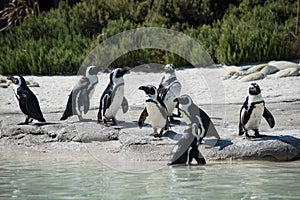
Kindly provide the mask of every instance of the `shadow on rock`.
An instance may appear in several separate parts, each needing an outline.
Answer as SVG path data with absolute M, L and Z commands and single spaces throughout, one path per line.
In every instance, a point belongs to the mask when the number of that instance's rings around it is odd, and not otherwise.
M 215 146 L 219 146 L 219 150 L 223 150 L 224 148 L 233 144 L 232 141 L 229 140 L 219 139 L 215 145 Z
M 287 144 L 289 144 L 295 147 L 300 148 L 300 139 L 293 136 L 287 135 L 276 136 L 272 136 L 264 135 L 264 137 L 260 138 L 258 138 L 252 141 L 264 141 L 275 140 L 283 142 Z

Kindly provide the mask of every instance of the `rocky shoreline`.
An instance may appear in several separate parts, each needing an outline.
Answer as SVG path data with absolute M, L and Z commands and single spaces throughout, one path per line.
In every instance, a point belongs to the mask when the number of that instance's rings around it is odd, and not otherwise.
M 75 121 L 62 123 L 58 121 L 46 123 L 34 123 L 30 125 L 16 125 L 18 120 L 23 118 L 21 114 L 3 114 L 0 120 L 0 144 L 2 150 L 7 149 L 43 153 L 46 155 L 53 154 L 67 154 L 92 152 L 96 156 L 102 154 L 110 154 L 134 161 L 162 161 L 167 163 L 172 149 L 177 140 L 181 135 L 184 125 L 173 125 L 170 130 L 165 133 L 166 137 L 158 138 L 151 137 L 151 126 L 149 125 L 141 129 L 137 126 L 136 122 L 119 122 L 119 126 L 108 127 L 98 124 L 93 120 L 82 122 Z M 221 138 L 213 148 L 209 144 L 211 139 L 205 140 L 204 144 L 199 146 L 201 152 L 207 161 L 238 160 L 255 160 L 288 161 L 300 159 L 300 129 L 296 128 L 289 130 L 285 130 L 286 124 L 280 123 L 281 118 L 277 118 L 279 130 L 275 131 L 269 130 L 261 133 L 269 136 L 250 140 L 237 135 L 236 124 L 231 123 L 236 119 L 227 119 L 225 124 L 222 124 L 223 119 L 213 118 Z M 294 103 L 294 113 L 300 112 L 300 103 Z M 230 105 L 228 109 L 232 112 L 236 105 Z M 263 130 L 268 129 L 266 123 L 263 123 Z M 299 122 L 294 119 L 291 125 L 295 125 Z M 283 120 L 289 117 L 284 115 Z M 58 113 L 52 113 L 51 115 L 58 115 Z M 282 105 L 281 110 L 286 109 Z
M 68 94 L 78 77 L 64 77 L 60 76 L 54 77 L 28 77 L 40 86 L 32 88 L 39 98 L 41 107 L 48 123 L 36 123 L 36 121 L 29 125 L 16 125 L 24 120 L 9 88 L 0 88 L 0 99 L 1 103 L 0 114 L 0 151 L 14 151 L 18 153 L 39 153 L 45 156 L 56 155 L 91 154 L 97 157 L 105 154 L 110 157 L 130 161 L 157 161 L 168 162 L 171 150 L 184 130 L 184 124 L 172 126 L 170 131 L 166 132 L 166 137 L 158 138 L 151 137 L 152 129 L 150 124 L 140 130 L 136 121 L 143 108 L 143 94 L 137 91 L 137 86 L 146 82 L 151 83 L 160 81 L 161 73 L 149 73 L 144 77 L 142 72 L 128 74 L 125 80 L 128 87 L 125 94 L 130 102 L 129 115 L 120 115 L 118 126 L 108 127 L 97 124 L 95 119 L 99 97 L 92 98 L 92 108 L 85 117 L 92 119 L 79 123 L 76 116 L 64 121 L 58 121 L 64 109 Z M 274 129 L 270 129 L 265 121 L 262 122 L 261 133 L 269 136 L 250 140 L 237 135 L 238 116 L 240 107 L 247 93 L 248 84 L 236 79 L 221 80 L 220 74 L 224 74 L 229 68 L 216 68 L 212 69 L 187 69 L 178 71 L 178 76 L 182 81 L 184 86 L 189 86 L 194 90 L 186 87 L 183 90 L 192 95 L 198 105 L 210 115 L 218 131 L 221 138 L 214 147 L 209 146 L 210 138 L 206 139 L 204 144 L 199 146 L 200 151 L 207 161 L 242 160 L 290 161 L 300 159 L 300 120 L 299 116 L 300 110 L 300 80 L 299 76 L 293 77 L 265 79 L 259 80 L 267 106 L 275 116 L 276 124 Z M 99 74 L 100 85 L 95 91 L 102 91 L 106 84 L 107 74 Z M 202 78 L 209 77 L 204 84 L 199 84 L 199 74 L 194 72 L 199 72 Z M 219 88 L 210 88 L 215 82 L 223 87 L 221 94 Z

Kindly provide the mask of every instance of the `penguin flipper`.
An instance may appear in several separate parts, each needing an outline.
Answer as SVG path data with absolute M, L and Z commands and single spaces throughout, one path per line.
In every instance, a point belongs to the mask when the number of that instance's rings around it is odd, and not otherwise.
M 103 117 L 105 115 L 106 109 L 108 109 L 111 103 L 111 100 L 110 95 L 106 94 L 105 96 L 104 94 L 103 101 Z
M 84 111 L 83 109 L 85 115 L 87 112 L 88 112 L 90 104 L 89 99 L 89 98 L 88 94 L 87 89 L 83 89 L 80 96 L 80 102 L 81 100 L 80 104 L 83 105 Z
M 211 119 L 207 114 L 205 111 L 200 108 L 199 109 L 200 115 L 203 122 L 203 125 L 205 129 L 205 133 L 203 137 L 208 136 L 212 136 L 218 138 L 216 139 L 220 139 L 220 137 Z
M 144 108 L 144 109 L 140 115 L 138 122 L 139 127 L 142 128 L 147 117 L 148 117 L 148 113 L 146 108 Z
M 41 111 L 37 97 L 30 91 L 27 95 L 22 95 L 26 100 L 26 106 L 28 113 L 29 118 L 33 118 L 41 122 L 45 122 L 47 120 L 45 120 Z
M 123 113 L 126 113 L 127 112 L 129 107 L 127 99 L 124 97 L 121 105 Z
M 61 118 L 59 119 L 61 120 L 65 120 L 69 117 L 73 115 L 72 108 L 72 92 L 71 92 L 68 99 L 67 103 L 66 108 Z
M 269 110 L 265 107 L 264 109 L 263 116 L 266 120 L 270 127 L 273 128 L 275 125 L 275 120 L 273 116 Z

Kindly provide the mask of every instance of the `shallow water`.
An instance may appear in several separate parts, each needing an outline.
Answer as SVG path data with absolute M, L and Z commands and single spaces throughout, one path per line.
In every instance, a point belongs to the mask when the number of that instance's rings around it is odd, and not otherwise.
M 300 199 L 300 162 L 275 163 L 273 162 L 257 162 L 245 163 L 237 162 L 209 163 L 204 166 L 178 166 L 172 167 L 166 166 L 161 169 L 161 163 L 157 163 L 158 168 L 149 171 L 149 163 L 129 163 L 125 161 L 119 162 L 119 165 L 130 165 L 127 170 L 120 171 L 118 168 L 111 168 L 100 161 L 89 155 L 83 156 L 38 156 L 0 153 L 0 199 L 116 199 L 233 199 L 268 199 L 272 198 L 281 199 Z M 147 172 L 140 172 L 144 166 Z M 134 168 L 138 168 L 139 173 L 134 172 Z M 155 163 L 152 164 L 155 168 Z

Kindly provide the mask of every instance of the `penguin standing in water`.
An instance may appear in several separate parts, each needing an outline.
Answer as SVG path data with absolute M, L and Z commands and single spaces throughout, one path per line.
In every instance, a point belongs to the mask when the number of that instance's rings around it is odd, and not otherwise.
M 249 129 L 254 131 L 254 137 L 261 137 L 263 136 L 259 134 L 259 128 L 261 121 L 262 117 L 264 117 L 271 128 L 275 127 L 275 120 L 273 116 L 269 110 L 265 107 L 265 103 L 263 99 L 261 94 L 261 90 L 258 84 L 256 83 L 251 83 L 249 87 L 249 95 L 247 96 L 245 101 L 240 111 L 239 131 L 239 135 L 243 135 L 245 133 L 246 137 L 250 137 L 248 133 Z
M 120 107 L 122 107 L 123 114 L 124 112 L 125 114 L 128 110 L 128 102 L 124 96 L 124 80 L 123 76 L 128 72 L 129 72 L 129 69 L 123 68 L 115 68 L 110 74 L 110 81 L 107 87 L 103 93 L 100 100 L 100 104 L 98 114 L 98 123 L 102 122 L 103 121 L 106 125 L 108 120 L 112 120 L 112 125 L 116 125 L 116 114 Z
M 182 136 L 174 147 L 171 153 L 170 161 L 169 161 L 168 165 L 181 164 L 185 164 L 189 165 L 192 161 L 194 157 L 198 164 L 206 164 L 206 162 L 204 158 L 200 152 L 198 148 L 199 143 L 198 142 L 197 137 L 198 127 L 196 123 L 192 123 L 192 124 L 188 126 L 188 127 L 184 132 L 183 136 Z
M 164 66 L 164 68 L 165 74 L 162 79 L 159 85 L 158 92 L 158 96 L 161 98 L 165 105 L 167 109 L 169 118 L 171 123 L 179 123 L 179 121 L 175 120 L 174 117 L 173 112 L 176 106 L 178 108 L 178 104 L 173 100 L 180 96 L 181 88 L 182 88 L 181 84 L 177 78 L 175 72 L 175 70 L 173 64 L 168 64 Z M 178 115 L 176 116 L 180 116 L 180 113 L 178 109 Z
M 147 117 L 149 116 L 151 124 L 154 130 L 153 136 L 156 137 L 161 137 L 163 133 L 163 130 L 168 128 L 169 123 L 168 122 L 168 113 L 165 105 L 158 95 L 156 87 L 152 85 L 149 85 L 145 86 L 141 86 L 137 89 L 142 90 L 146 93 L 146 107 L 141 114 L 139 118 L 138 123 L 139 127 L 142 128 Z M 157 129 L 161 129 L 159 133 L 158 134 Z
M 189 125 L 193 124 L 193 123 L 197 124 L 197 125 L 199 129 L 197 137 L 200 145 L 204 137 L 209 136 L 213 136 L 218 139 L 219 141 L 220 137 L 211 119 L 203 110 L 193 103 L 192 98 L 188 95 L 183 95 L 178 98 L 174 100 L 178 102 L 181 106 L 180 110 L 183 115 L 183 120 Z
M 65 120 L 69 117 L 73 115 L 77 115 L 79 120 L 82 121 L 84 120 L 82 116 L 82 111 L 85 115 L 88 111 L 90 106 L 90 99 L 94 90 L 95 85 L 98 83 L 98 79 L 97 74 L 99 70 L 99 68 L 95 66 L 90 66 L 86 68 L 86 73 L 73 88 L 69 96 L 67 103 L 66 108 L 60 120 Z
M 19 106 L 21 110 L 26 116 L 25 122 L 18 125 L 21 125 L 30 123 L 35 119 L 41 122 L 45 122 L 45 120 L 41 111 L 37 97 L 34 94 L 28 87 L 25 80 L 22 76 L 12 76 L 7 78 L 7 79 L 12 81 L 14 85 L 13 84 L 13 89 L 15 96 L 19 103 Z

